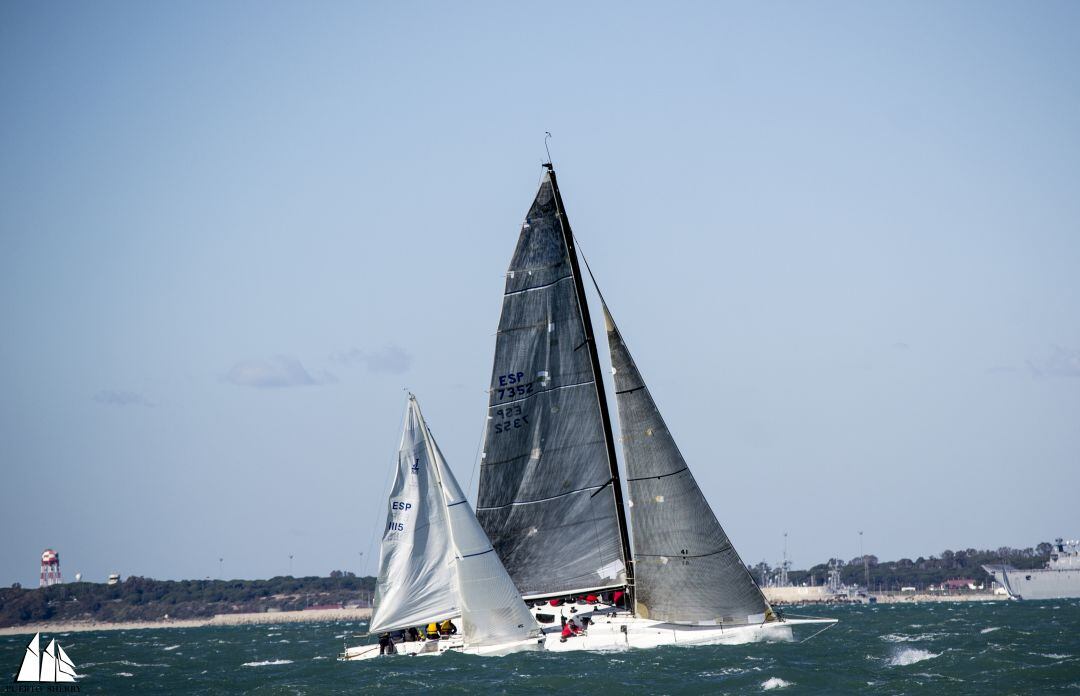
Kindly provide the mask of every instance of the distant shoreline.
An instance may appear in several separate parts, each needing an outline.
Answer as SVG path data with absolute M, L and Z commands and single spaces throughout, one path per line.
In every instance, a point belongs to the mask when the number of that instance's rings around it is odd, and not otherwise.
M 211 626 L 232 626 L 262 624 L 368 620 L 371 614 L 371 608 L 356 608 L 352 609 L 327 609 L 292 611 L 251 613 L 219 614 L 212 617 L 199 619 L 173 619 L 154 621 L 108 622 L 94 621 L 50 621 L 0 628 L 0 636 L 41 633 L 62 633 L 96 631 L 139 630 L 167 628 L 195 628 Z
M 875 603 L 880 604 L 953 602 L 988 602 L 1005 601 L 1009 599 L 1008 595 L 989 592 L 968 592 L 943 594 L 920 592 L 870 592 L 869 597 L 863 596 L 849 600 L 846 595 L 831 595 L 824 586 L 803 587 L 799 585 L 789 587 L 766 587 L 761 589 L 768 601 L 774 605 L 783 606 L 821 604 L 867 604 L 872 597 Z

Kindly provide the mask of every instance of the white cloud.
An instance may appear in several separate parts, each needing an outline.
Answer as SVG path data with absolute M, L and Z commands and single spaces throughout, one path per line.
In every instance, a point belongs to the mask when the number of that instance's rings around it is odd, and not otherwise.
M 356 348 L 345 351 L 340 351 L 331 355 L 330 359 L 336 363 L 346 366 L 362 363 L 366 365 L 369 371 L 378 373 L 399 374 L 407 372 L 412 367 L 413 357 L 406 350 L 394 344 L 390 344 L 378 351 L 366 351 Z
M 319 380 L 311 375 L 298 359 L 290 356 L 277 356 L 264 360 L 249 360 L 236 363 L 223 377 L 224 381 L 240 386 L 259 388 L 277 388 L 307 386 L 336 381 L 330 373 L 322 373 Z

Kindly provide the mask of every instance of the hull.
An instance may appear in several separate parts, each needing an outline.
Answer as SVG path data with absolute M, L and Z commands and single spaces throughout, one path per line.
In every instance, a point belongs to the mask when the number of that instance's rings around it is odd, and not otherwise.
M 734 626 L 677 624 L 640 618 L 607 605 L 578 605 L 550 609 L 542 606 L 534 609 L 534 614 L 544 628 L 546 651 L 555 652 L 582 650 L 593 651 L 608 651 L 653 648 L 668 645 L 692 646 L 697 645 L 732 645 L 759 642 L 789 642 L 795 639 L 793 629 L 797 626 L 812 625 L 816 630 L 836 622 L 831 619 L 790 619 L 759 624 Z M 582 633 L 564 640 L 561 636 L 561 620 L 555 620 L 557 611 L 560 618 L 588 619 L 588 628 Z
M 985 570 L 994 576 L 995 580 L 1008 592 L 1011 598 L 1028 600 L 1080 598 L 1080 569 L 1041 569 L 1021 570 L 1005 566 L 984 566 Z
M 467 644 L 461 636 L 456 636 L 445 639 L 395 643 L 395 653 L 391 655 L 380 655 L 380 647 L 377 643 L 347 648 L 339 659 L 346 661 L 367 660 L 380 658 L 435 656 L 451 652 L 484 656 L 499 656 L 522 651 L 534 651 L 544 649 L 544 639 L 532 639 L 498 644 L 475 646 Z
M 614 618 L 591 624 L 584 633 L 562 640 L 560 627 L 546 629 L 545 650 L 555 652 L 582 650 L 593 651 L 604 651 L 654 648 L 666 645 L 731 645 L 755 642 L 781 642 L 793 640 L 792 628 L 785 621 L 759 625 L 730 627 L 676 625 L 628 616 Z

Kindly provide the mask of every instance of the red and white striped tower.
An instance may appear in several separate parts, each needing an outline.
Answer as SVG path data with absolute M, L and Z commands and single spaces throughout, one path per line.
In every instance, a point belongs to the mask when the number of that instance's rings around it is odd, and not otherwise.
M 61 577 L 59 555 L 54 549 L 47 549 L 42 552 L 41 561 L 40 586 L 43 587 L 58 584 L 62 582 Z

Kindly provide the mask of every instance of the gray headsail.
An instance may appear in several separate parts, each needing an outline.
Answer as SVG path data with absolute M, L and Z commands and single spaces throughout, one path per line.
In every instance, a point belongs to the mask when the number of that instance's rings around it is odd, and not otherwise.
M 552 595 L 625 584 L 628 541 L 625 526 L 620 527 L 621 501 L 606 410 L 601 410 L 594 343 L 584 321 L 580 279 L 575 273 L 576 259 L 553 173 L 547 171 L 524 223 L 507 275 L 495 353 L 477 509 L 477 517 L 521 593 L 528 596 Z
M 635 597 L 638 615 L 655 620 L 695 624 L 757 624 L 776 617 L 729 540 L 687 466 L 605 305 L 605 314 L 622 439 L 634 545 Z

